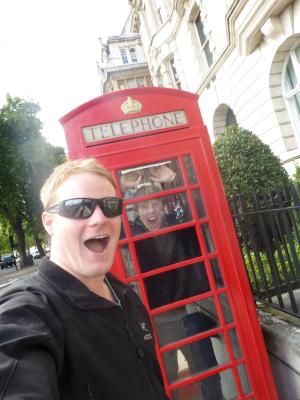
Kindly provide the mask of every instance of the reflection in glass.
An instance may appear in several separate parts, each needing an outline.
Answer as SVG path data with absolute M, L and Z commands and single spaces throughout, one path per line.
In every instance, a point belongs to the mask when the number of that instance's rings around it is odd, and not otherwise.
M 208 331 L 219 326 L 219 322 L 216 309 L 212 298 L 208 298 L 203 300 L 191 303 L 186 305 L 154 316 L 153 319 L 156 329 L 160 346 L 166 345 L 193 335 Z M 160 330 L 161 324 L 164 327 Z
M 197 263 L 188 266 L 165 272 L 144 279 L 144 282 L 147 296 L 151 309 L 155 308 L 197 295 L 210 291 L 210 287 L 206 272 L 204 267 L 204 263 Z M 149 268 L 153 267 L 150 263 Z
M 210 229 L 208 224 L 206 223 L 207 224 L 202 224 L 201 227 L 205 242 L 207 250 L 210 254 L 210 252 L 214 252 L 215 250 L 214 244 L 212 239 Z
M 193 196 L 196 208 L 197 214 L 199 218 L 204 218 L 206 217 L 206 213 L 202 197 L 200 190 L 197 189 L 192 191 Z
M 211 399 L 230 400 L 236 399 L 238 395 L 235 383 L 233 374 L 231 369 L 229 369 L 219 373 L 221 380 L 221 384 L 222 396 L 220 396 L 220 391 L 213 393 L 212 397 L 205 396 L 201 389 L 201 383 L 197 382 L 191 383 L 181 388 L 176 389 L 171 391 L 172 400 L 179 400 L 183 399 L 194 400 L 198 400 L 202 399 L 209 400 Z M 204 386 L 206 382 L 208 378 L 201 381 Z M 181 373 L 182 376 L 185 377 L 185 372 L 184 369 Z M 190 397 L 185 397 L 187 392 L 190 394 Z
M 233 318 L 228 300 L 227 294 L 226 293 L 222 293 L 224 294 L 219 295 L 219 298 L 221 305 L 225 322 L 226 323 L 231 323 L 233 322 Z
M 159 191 L 161 191 L 176 187 L 182 186 L 183 181 L 177 159 L 160 161 L 153 163 L 145 164 L 118 171 L 118 176 L 120 185 L 124 199 L 128 199 L 136 197 L 136 190 L 142 186 L 155 185 Z
M 219 262 L 217 258 L 215 258 L 210 260 L 210 263 L 215 281 L 217 289 L 218 288 L 224 287 L 224 284 L 220 268 Z
M 228 331 L 229 335 L 229 336 L 231 344 L 233 350 L 234 358 L 237 359 L 242 357 L 242 353 L 237 335 L 235 328 Z
M 229 361 L 223 335 L 218 335 L 218 337 L 210 338 L 209 337 L 192 343 L 188 345 L 180 347 L 180 351 L 183 355 L 187 363 L 188 368 L 185 371 L 185 377 L 191 377 L 202 372 L 207 371 L 224 364 Z M 220 375 L 217 374 L 198 382 L 198 390 L 201 392 L 205 399 L 223 399 Z M 179 380 L 181 377 L 178 373 L 179 369 L 177 361 L 177 356 L 178 349 L 162 353 L 164 363 L 169 383 L 173 383 Z M 217 356 L 220 352 L 221 357 Z
M 294 67 L 293 63 L 291 58 L 290 57 L 287 66 L 287 72 L 288 82 L 289 90 L 294 89 L 297 84 L 297 78 Z
M 251 388 L 249 382 L 247 372 L 244 364 L 241 364 L 237 366 L 237 367 L 243 391 L 243 394 L 247 394 L 251 392 Z
M 141 294 L 139 286 L 137 282 L 134 281 L 128 284 L 131 286 L 131 287 L 139 297 L 141 299 L 142 299 L 141 296 Z
M 135 269 L 133 263 L 129 249 L 129 246 L 127 245 L 123 245 L 122 247 L 121 245 L 121 250 L 122 258 L 126 273 L 127 278 L 128 277 L 136 275 Z
M 121 227 L 120 236 L 120 240 L 124 239 L 125 237 L 126 239 L 126 234 L 124 226 L 123 219 L 121 221 Z
M 139 202 L 134 205 L 134 218 L 132 215 L 132 205 L 126 206 L 126 211 L 128 214 L 128 219 L 132 221 L 131 226 L 132 234 L 135 235 L 160 229 L 165 227 L 172 226 L 191 220 L 191 214 L 187 198 L 186 193 L 178 193 L 173 195 L 161 197 L 157 197 L 149 200 Z M 153 193 L 153 189 L 149 187 L 144 187 L 137 190 L 136 194 L 139 196 L 145 196 Z
M 183 159 L 187 173 L 189 182 L 191 184 L 193 184 L 197 183 L 197 179 L 194 168 L 191 156 L 189 155 L 185 156 L 184 155 Z

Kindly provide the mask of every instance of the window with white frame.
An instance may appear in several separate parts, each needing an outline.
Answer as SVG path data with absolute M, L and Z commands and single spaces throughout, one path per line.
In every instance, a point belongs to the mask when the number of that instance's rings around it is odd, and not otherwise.
M 126 48 L 121 48 L 120 51 L 123 63 L 124 64 L 128 64 L 128 59 L 127 52 Z
M 145 86 L 145 82 L 144 77 L 137 77 L 136 80 L 137 83 L 137 87 L 143 87 Z
M 202 50 L 204 52 L 205 56 L 208 66 L 210 66 L 211 65 L 213 61 L 213 57 L 211 51 L 210 51 L 208 35 L 208 28 L 206 23 L 201 17 L 201 12 L 199 12 L 196 18 L 195 22 L 195 26 L 199 37 Z
M 131 61 L 134 63 L 137 62 L 137 58 L 136 49 L 133 47 L 129 49 Z
M 300 132 L 300 44 L 299 42 L 295 48 L 289 53 L 285 61 L 283 70 L 282 75 L 282 84 L 283 94 L 286 101 L 292 124 L 296 132 Z M 298 133 L 298 141 L 300 144 L 300 133 Z
M 177 86 L 178 89 L 181 89 L 181 84 L 177 70 L 175 66 L 175 62 L 173 57 L 169 62 L 170 62 L 171 69 L 173 76 L 174 81 L 176 86 Z
M 128 79 L 126 80 L 127 86 L 127 88 L 132 88 L 136 87 L 135 79 L 131 78 L 132 79 Z

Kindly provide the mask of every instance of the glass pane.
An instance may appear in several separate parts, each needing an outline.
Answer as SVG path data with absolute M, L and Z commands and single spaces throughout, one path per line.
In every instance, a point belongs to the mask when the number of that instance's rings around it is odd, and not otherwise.
M 207 30 L 205 25 L 202 19 L 201 20 L 201 16 L 200 11 L 195 21 L 196 28 L 200 39 L 201 44 L 204 45 L 204 44 L 207 39 Z
M 120 185 L 124 199 L 128 199 L 136 197 L 136 191 L 140 188 L 146 186 L 151 187 L 157 191 L 161 191 L 172 188 L 182 186 L 183 181 L 181 172 L 176 158 L 171 160 L 166 160 L 148 164 L 141 165 L 119 171 L 118 176 Z
M 297 84 L 297 79 L 293 64 L 291 59 L 290 57 L 287 66 L 287 74 L 288 82 L 287 80 L 288 85 L 288 89 L 290 90 L 294 89 Z
M 194 200 L 198 217 L 200 218 L 204 218 L 206 217 L 206 213 L 202 197 L 200 190 L 196 189 L 198 190 L 193 190 L 192 193 Z
M 247 372 L 244 364 L 241 364 L 237 366 L 237 367 L 243 391 L 243 394 L 247 394 L 251 392 L 251 388 L 249 382 Z
M 123 221 L 122 219 L 121 224 L 120 239 L 121 240 L 125 238 L 126 236 L 126 234 Z
M 297 92 L 292 98 L 294 101 L 295 108 L 297 112 L 298 117 L 299 119 L 300 113 L 300 92 Z
M 197 183 L 197 179 L 194 168 L 191 156 L 189 154 L 188 156 L 184 156 L 183 159 L 185 166 L 188 178 L 188 180 L 190 184 L 194 184 Z
M 127 86 L 128 88 L 132 88 L 135 87 L 135 80 L 133 79 L 129 79 L 125 82 L 127 82 Z
M 199 382 L 195 382 L 182 387 L 171 392 L 171 396 L 172 400 L 224 400 L 232 400 L 237 398 L 238 394 L 237 392 L 233 374 L 231 369 L 228 369 L 219 373 L 218 375 L 211 377 L 205 379 Z M 180 376 L 184 378 L 186 373 L 185 370 L 180 371 Z M 221 381 L 221 386 L 220 383 L 220 379 Z
M 221 305 L 225 322 L 225 323 L 229 323 L 233 322 L 233 318 L 229 304 L 227 295 L 228 294 L 224 293 L 220 295 L 219 298 Z
M 228 331 L 229 335 L 229 336 L 231 344 L 233 350 L 234 358 L 237 359 L 242 357 L 242 353 L 237 335 L 235 328 Z
M 295 53 L 298 64 L 300 64 L 300 46 L 297 46 L 295 49 Z
M 210 260 L 210 264 L 212 269 L 213 274 L 217 289 L 218 288 L 224 287 L 224 284 L 220 268 L 218 259 L 215 258 Z
M 132 205 L 126 206 L 126 213 L 128 210 L 128 218 L 131 222 L 131 230 L 133 235 L 136 235 L 151 231 L 155 231 L 165 227 L 173 226 L 191 220 L 191 214 L 187 198 L 186 193 L 180 193 L 169 196 L 157 197 L 149 200 L 138 202 L 132 207 Z M 145 187 L 138 189 L 137 194 L 141 196 L 145 196 L 151 194 L 152 189 L 149 190 L 149 187 Z
M 128 284 L 131 286 L 131 287 L 136 293 L 138 295 L 140 299 L 142 299 L 141 296 L 140 287 L 139 289 L 139 284 L 136 282 L 132 282 Z
M 129 249 L 129 247 L 128 245 L 125 245 L 121 246 L 121 253 L 123 261 L 124 266 L 125 268 L 127 278 L 128 277 L 136 275 L 135 269 L 133 263 Z
M 197 334 L 213 329 L 219 326 L 219 322 L 214 302 L 212 298 L 209 298 L 204 300 L 192 303 L 154 316 L 153 319 L 157 334 L 160 346 L 163 346 L 191 336 Z
M 210 252 L 214 252 L 215 250 L 214 244 L 211 236 L 210 229 L 208 224 L 202 224 L 201 227 L 205 242 L 207 250 L 210 254 Z
M 144 283 L 147 296 L 151 309 L 155 308 L 200 294 L 210 291 L 210 288 L 206 272 L 204 267 L 204 263 L 197 263 L 191 265 L 155 275 L 144 279 Z M 149 268 L 153 268 L 153 264 L 149 264 Z M 141 268 L 143 272 L 145 272 L 143 268 Z
M 162 355 L 169 383 L 177 382 L 181 378 L 178 373 L 181 368 L 178 362 L 180 360 L 178 356 L 178 351 L 179 349 L 185 360 L 185 366 L 187 365 L 188 369 L 185 369 L 185 377 L 191 377 L 195 375 L 227 363 L 229 360 L 222 333 L 216 337 L 210 337 L 197 341 L 185 346 L 183 346 L 177 349 L 162 353 Z M 221 391 L 220 379 L 219 374 L 215 374 L 214 385 L 218 385 Z

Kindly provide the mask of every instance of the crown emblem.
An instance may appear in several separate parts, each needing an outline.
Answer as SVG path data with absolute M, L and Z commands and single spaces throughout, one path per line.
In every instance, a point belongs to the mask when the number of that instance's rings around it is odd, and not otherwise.
M 139 101 L 135 100 L 134 100 L 130 97 L 128 97 L 126 101 L 121 105 L 121 109 L 124 114 L 128 114 L 140 112 L 142 109 L 142 105 Z

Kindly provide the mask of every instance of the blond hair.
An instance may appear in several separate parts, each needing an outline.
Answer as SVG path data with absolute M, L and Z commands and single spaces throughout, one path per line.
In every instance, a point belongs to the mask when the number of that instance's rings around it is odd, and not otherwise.
M 115 189 L 116 187 L 112 174 L 97 162 L 93 157 L 89 159 L 85 159 L 70 161 L 68 161 L 56 167 L 46 181 L 41 189 L 40 194 L 40 198 L 44 208 L 46 211 L 57 199 L 57 192 L 59 187 L 71 176 L 83 173 L 91 173 L 103 177 L 109 181 Z

